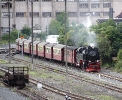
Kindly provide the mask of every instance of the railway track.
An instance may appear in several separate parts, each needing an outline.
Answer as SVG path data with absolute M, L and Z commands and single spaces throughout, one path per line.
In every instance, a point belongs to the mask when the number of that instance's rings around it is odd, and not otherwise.
M 91 83 L 95 85 L 97 85 L 111 90 L 114 91 L 121 93 L 122 93 L 122 88 L 116 86 L 112 84 L 106 83 L 107 82 L 103 81 L 102 82 L 97 80 L 97 81 L 90 78 L 91 77 L 88 78 L 87 76 L 83 76 L 77 75 L 71 72 L 68 72 L 69 77 L 76 78 L 74 79 L 80 80 Z M 49 70 L 55 72 L 55 69 L 55 68 L 49 66 L 45 66 L 41 64 L 35 64 L 34 62 L 34 66 L 38 68 L 40 67 L 41 68 Z M 122 79 L 118 77 L 113 76 L 101 73 L 100 74 L 98 73 L 97 73 L 99 77 L 99 75 L 103 76 L 107 78 L 109 78 L 122 82 Z M 13 57 L 12 59 L 21 62 L 19 61 L 23 62 L 27 64 L 31 64 L 32 63 L 21 59 L 15 58 Z M 65 75 L 65 70 L 61 70 L 60 68 L 60 70 L 56 69 L 57 70 L 56 73 L 57 71 L 60 75 L 61 74 Z M 67 92 L 66 91 L 64 92 L 63 90 L 62 95 L 65 95 L 63 94 Z M 57 91 L 59 91 L 58 88 Z M 69 95 L 71 96 L 73 94 Z M 70 94 L 70 93 L 66 93 L 69 94 Z M 44 82 L 43 84 L 45 84 Z M 80 98 L 79 100 L 81 100 Z
M 47 98 L 43 96 L 38 92 L 34 90 L 30 89 L 27 87 L 22 90 L 18 90 L 16 86 L 14 89 L 14 91 L 15 91 L 25 96 L 26 97 L 30 98 L 32 100 L 41 100 L 39 99 L 44 100 L 49 100 Z M 12 86 L 10 86 L 4 82 L 3 81 L 1 77 L 0 82 L 3 83 L 5 86 L 10 87 Z M 0 70 L 4 71 L 3 70 L 5 71 L 5 69 L 2 70 L 1 68 Z
M 43 82 L 41 82 L 32 78 L 29 78 L 29 82 L 35 85 L 36 87 L 38 82 L 39 85 L 39 83 L 42 84 L 43 87 L 42 88 L 54 93 L 58 94 L 59 95 L 65 96 L 67 93 L 72 99 L 77 100 L 94 100 L 94 99 L 84 96 L 76 95 L 78 94 L 71 93 L 67 91 L 63 90 L 57 88 L 47 84 Z M 42 95 L 37 94 L 38 93 L 34 91 L 32 92 L 33 91 L 28 89 L 28 90 L 27 89 L 26 87 L 26 89 L 27 91 L 25 92 L 23 91 L 18 90 L 18 92 L 22 93 L 22 94 L 27 96 L 33 100 L 37 100 L 37 98 L 35 98 L 35 95 L 33 97 L 33 94 L 35 94 L 38 95 L 36 97 L 44 98 L 42 99 L 44 100 L 48 100 L 48 99 L 41 96 Z M 2 68 L 0 68 L 0 70 L 6 72 L 6 69 Z M 29 94 L 25 93 L 28 91 L 31 93 L 32 94 Z

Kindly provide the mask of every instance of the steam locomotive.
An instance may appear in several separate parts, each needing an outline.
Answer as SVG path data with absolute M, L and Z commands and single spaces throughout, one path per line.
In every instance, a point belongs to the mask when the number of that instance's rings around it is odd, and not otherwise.
M 79 47 L 81 48 L 73 46 L 68 46 L 60 44 L 48 43 L 49 42 L 34 41 L 33 44 L 33 55 L 39 57 L 45 58 L 51 60 L 57 61 L 60 62 L 65 62 L 67 61 L 68 64 L 71 64 L 79 67 L 84 70 L 89 72 L 92 71 L 100 71 L 100 55 L 98 50 L 99 49 L 93 46 Z M 23 53 L 24 54 L 28 55 L 32 55 L 32 42 L 31 40 L 21 39 L 17 39 L 16 42 L 16 48 L 18 51 Z M 66 60 L 66 55 L 67 55 L 67 59 Z M 66 49 L 67 46 L 67 51 Z
M 76 56 L 76 65 L 82 67 L 80 68 L 84 69 L 89 72 L 92 71 L 100 71 L 100 55 L 98 51 L 98 48 L 97 48 L 93 46 L 89 46 L 85 47 L 81 47 L 77 49 Z

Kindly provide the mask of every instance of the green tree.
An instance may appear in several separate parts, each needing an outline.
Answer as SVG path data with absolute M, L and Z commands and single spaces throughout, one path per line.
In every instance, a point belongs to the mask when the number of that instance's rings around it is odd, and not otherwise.
M 15 42 L 15 41 L 18 37 L 18 31 L 16 30 L 12 30 L 10 33 L 10 40 L 11 42 Z M 2 36 L 2 40 L 4 40 L 8 41 L 9 37 L 9 34 L 7 32 L 6 34 Z
M 31 34 L 31 28 L 27 26 L 24 26 L 21 30 L 21 35 L 25 35 L 23 36 L 26 37 L 26 38 L 30 36 Z
M 47 34 L 44 32 L 42 32 L 38 34 L 37 37 L 38 39 L 39 37 L 41 41 L 45 41 Z
M 115 63 L 115 70 L 119 72 L 122 71 L 122 49 L 120 49 L 117 55 L 117 63 Z
M 112 61 L 112 57 L 115 56 L 117 56 L 117 54 L 120 48 L 121 48 L 122 42 L 122 38 L 121 40 L 122 36 L 122 29 L 120 29 L 122 26 L 122 24 L 115 25 L 117 24 L 111 19 L 107 21 L 102 23 L 97 23 L 97 25 L 92 26 L 91 29 L 93 31 L 97 34 L 99 35 L 98 42 L 99 40 L 99 49 L 101 53 L 101 56 L 104 60 L 109 58 L 109 61 Z
M 60 30 L 61 26 L 61 23 L 60 22 L 56 20 L 52 20 L 49 26 L 49 35 L 59 35 Z

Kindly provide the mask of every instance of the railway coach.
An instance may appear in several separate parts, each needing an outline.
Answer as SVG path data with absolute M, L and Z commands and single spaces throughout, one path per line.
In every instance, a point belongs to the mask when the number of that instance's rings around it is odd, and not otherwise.
M 20 38 L 17 38 L 19 39 L 16 39 L 16 50 L 19 52 L 21 52 L 23 48 L 22 45 L 23 47 L 23 42 L 27 40 L 27 39 L 22 38 L 24 39 Z
M 64 50 L 65 46 L 66 45 L 59 44 L 57 44 L 53 46 L 53 60 L 64 62 L 64 52 L 65 48 Z

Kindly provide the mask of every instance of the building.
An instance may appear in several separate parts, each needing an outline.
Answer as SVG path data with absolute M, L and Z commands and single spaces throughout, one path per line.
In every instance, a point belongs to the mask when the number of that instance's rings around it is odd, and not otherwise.
M 110 12 L 109 14 L 110 8 L 113 8 L 114 14 L 113 12 L 113 17 L 115 17 L 121 13 L 121 10 L 122 0 L 67 0 L 67 11 L 69 18 L 71 24 L 72 22 L 72 21 L 78 24 L 79 24 L 83 23 L 86 19 L 87 16 L 90 16 L 92 23 L 96 23 L 96 20 L 100 18 L 109 18 Z M 52 19 L 55 19 L 56 15 L 63 11 L 65 11 L 65 0 L 33 0 L 33 27 L 42 31 L 45 31 L 48 27 L 49 24 Z M 31 4 L 29 0 L 9 0 L 10 4 L 10 25 L 11 31 L 14 27 L 15 28 L 18 30 L 22 29 L 23 26 L 26 25 L 30 27 L 31 27 Z M 8 21 L 8 3 L 7 5 L 8 0 L 0 0 L 1 7 L 0 10 L 0 31 L 2 34 L 8 32 L 9 28 Z M 35 26 L 39 26 L 37 27 Z

